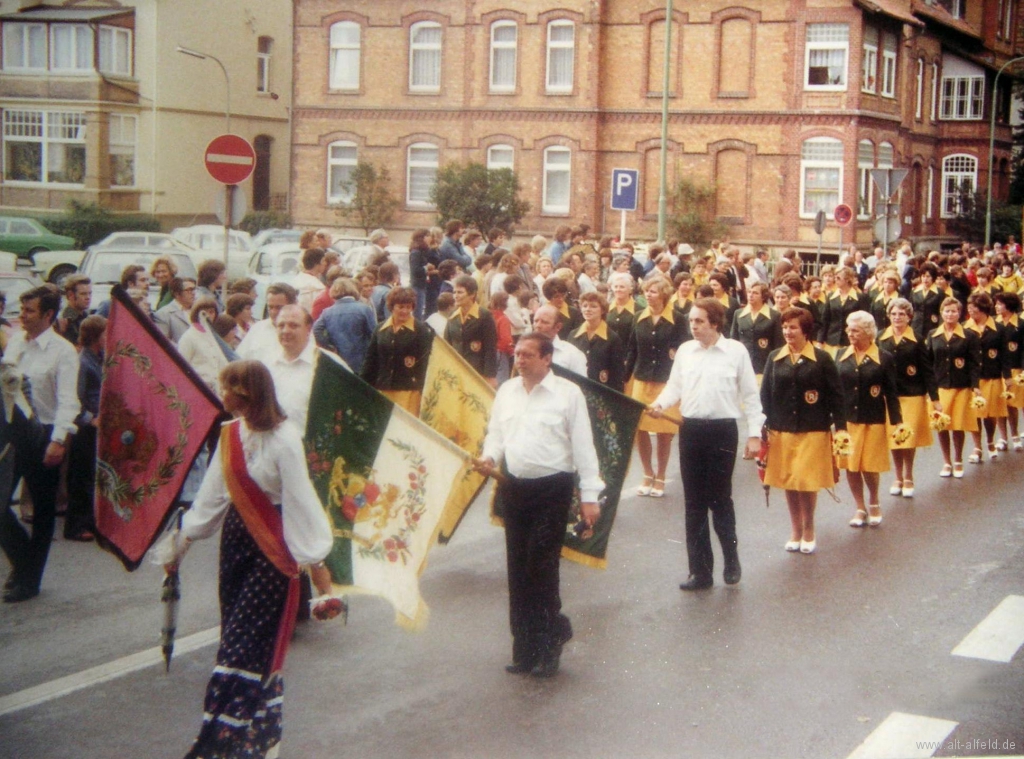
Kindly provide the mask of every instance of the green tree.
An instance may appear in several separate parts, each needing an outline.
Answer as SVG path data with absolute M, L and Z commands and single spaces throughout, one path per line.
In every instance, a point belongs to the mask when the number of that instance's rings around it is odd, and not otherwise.
M 488 170 L 484 165 L 477 163 L 460 164 L 452 163 L 442 168 L 437 175 L 431 198 L 437 209 L 439 223 L 458 218 L 470 227 L 474 227 L 485 234 L 492 228 L 500 228 L 511 234 L 515 226 L 530 209 L 530 205 L 519 197 L 520 185 L 516 174 L 510 169 Z
M 666 222 L 673 235 L 699 250 L 706 249 L 714 239 L 728 236 L 729 226 L 715 218 L 716 189 L 713 184 L 703 184 L 687 178 L 682 178 L 670 194 L 671 210 Z
M 382 228 L 390 225 L 400 202 L 391 189 L 391 175 L 385 166 L 378 167 L 371 163 L 359 162 L 354 169 L 350 180 L 344 184 L 345 190 L 351 194 L 351 200 L 347 203 L 340 203 L 335 206 L 336 212 L 347 224 L 362 228 L 368 236 L 374 228 Z

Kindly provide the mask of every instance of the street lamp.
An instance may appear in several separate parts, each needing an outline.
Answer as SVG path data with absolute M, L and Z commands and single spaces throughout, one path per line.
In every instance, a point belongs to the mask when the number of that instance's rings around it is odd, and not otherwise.
M 996 109 L 996 100 L 998 92 L 998 84 L 1000 76 L 1007 67 L 1016 62 L 1024 60 L 1024 56 L 1009 59 L 998 71 L 994 80 L 991 106 L 989 151 L 988 158 L 987 199 L 985 230 L 985 248 L 989 247 L 991 240 L 992 196 L 994 149 L 994 137 Z
M 660 171 L 658 213 L 658 240 L 663 242 L 666 238 L 667 196 L 667 153 L 669 90 L 670 82 L 671 45 L 673 13 L 673 0 L 666 0 L 665 39 L 660 146 Z
M 230 117 L 230 79 L 227 71 L 223 63 L 215 56 L 178 45 L 176 48 L 176 52 L 202 60 L 210 59 L 216 63 L 221 69 L 225 79 L 226 93 L 225 120 L 226 118 L 226 133 L 231 134 Z

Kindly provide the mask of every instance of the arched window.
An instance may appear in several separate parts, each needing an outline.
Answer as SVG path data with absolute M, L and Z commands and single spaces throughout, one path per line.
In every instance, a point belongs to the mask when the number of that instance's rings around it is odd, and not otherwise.
M 488 147 L 487 154 L 487 169 L 492 170 L 507 169 L 514 170 L 514 158 L 515 152 L 513 146 L 505 144 L 498 144 Z
M 347 204 L 351 202 L 355 191 L 352 181 L 357 162 L 357 146 L 354 142 L 346 141 L 337 141 L 328 145 L 327 159 L 327 199 L 330 204 L 342 203 Z
M 419 206 L 432 206 L 431 193 L 435 183 L 439 162 L 439 150 L 437 145 L 430 143 L 416 143 L 409 146 L 407 156 L 407 190 L 406 201 L 408 205 Z
M 332 25 L 330 29 L 329 84 L 330 90 L 358 90 L 360 83 L 360 59 L 361 29 L 359 25 L 353 22 L 340 22 Z
M 571 93 L 574 85 L 575 31 L 575 25 L 572 21 L 564 20 L 557 20 L 549 23 L 547 29 L 547 63 L 546 92 L 551 93 Z
M 954 154 L 943 159 L 942 168 L 942 209 L 941 214 L 943 218 L 951 218 L 970 211 L 977 185 L 977 159 L 973 156 L 965 154 Z
M 508 93 L 515 91 L 516 81 L 518 26 L 514 21 L 501 20 L 494 22 L 491 26 L 490 87 L 491 93 Z
M 568 214 L 570 210 L 571 188 L 571 152 L 568 147 L 555 146 L 544 149 L 542 212 L 556 214 Z
M 805 140 L 802 145 L 801 156 L 800 218 L 814 218 L 819 210 L 823 210 L 827 214 L 831 214 L 836 206 L 842 202 L 843 146 L 840 140 L 831 138 L 818 137 Z
M 857 215 L 859 219 L 869 219 L 873 211 L 874 205 L 874 189 L 869 171 L 875 167 L 874 145 L 871 140 L 864 139 L 858 143 L 858 182 Z
M 258 38 L 257 61 L 257 92 L 262 93 L 271 93 L 271 56 L 273 44 L 273 38 L 266 36 L 261 36 Z
M 409 88 L 412 92 L 440 92 L 441 83 L 442 27 L 439 23 L 426 21 L 413 24 L 410 28 L 410 52 Z

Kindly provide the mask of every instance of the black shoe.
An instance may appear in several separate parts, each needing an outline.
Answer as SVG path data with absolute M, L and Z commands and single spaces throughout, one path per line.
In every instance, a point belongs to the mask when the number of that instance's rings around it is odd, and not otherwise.
M 505 672 L 512 674 L 527 674 L 531 673 L 534 667 L 534 663 L 524 663 L 514 662 L 505 666 Z
M 549 678 L 553 677 L 557 674 L 559 667 L 560 653 L 554 653 L 544 656 L 540 662 L 534 666 L 530 673 L 532 677 L 541 678 Z
M 730 560 L 726 560 L 723 575 L 724 582 L 728 585 L 735 585 L 740 581 L 742 572 L 738 556 L 730 558 Z
M 87 530 L 85 530 L 74 534 L 66 535 L 64 540 L 76 542 L 93 542 L 95 538 L 94 534 Z
M 38 588 L 32 588 L 22 585 L 15 585 L 12 589 L 4 593 L 2 599 L 4 603 L 17 603 L 29 600 L 38 596 L 40 592 Z
M 17 580 L 13 571 L 7 578 L 3 586 L 3 593 L 5 594 L 10 591 L 14 589 L 17 585 Z
M 680 590 L 687 591 L 704 590 L 712 587 L 713 583 L 713 578 L 700 578 L 691 575 L 686 582 L 680 584 L 679 586 Z

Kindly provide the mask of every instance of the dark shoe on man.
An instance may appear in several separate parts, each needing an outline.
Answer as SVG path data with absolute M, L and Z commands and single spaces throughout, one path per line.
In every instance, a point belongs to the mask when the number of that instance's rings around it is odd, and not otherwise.
M 723 576 L 724 582 L 729 585 L 735 585 L 740 581 L 742 573 L 738 555 L 725 558 Z
M 703 590 L 713 587 L 713 578 L 701 578 L 691 575 L 687 580 L 679 585 L 680 590 L 687 591 Z
M 65 536 L 65 540 L 77 542 L 93 542 L 95 538 L 94 534 L 87 530 L 85 530 L 77 533 Z
M 534 663 L 518 662 L 514 662 L 505 666 L 505 672 L 512 674 L 527 674 L 531 673 L 534 667 Z
M 532 677 L 541 678 L 549 678 L 554 677 L 557 673 L 559 668 L 560 652 L 560 648 L 558 651 L 549 653 L 542 657 L 541 661 L 534 666 L 530 673 Z
M 40 592 L 38 588 L 31 588 L 27 586 L 17 584 L 12 588 L 4 593 L 2 599 L 4 603 L 17 603 L 29 600 L 38 596 Z

